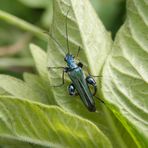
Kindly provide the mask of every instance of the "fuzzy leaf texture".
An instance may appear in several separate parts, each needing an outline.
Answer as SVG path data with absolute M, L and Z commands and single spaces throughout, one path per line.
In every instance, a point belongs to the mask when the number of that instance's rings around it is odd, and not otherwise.
M 0 106 L 1 110 L 0 111 L 0 142 L 8 144 L 9 142 L 13 147 L 13 143 L 10 141 L 17 141 L 28 142 L 33 147 L 37 147 L 34 145 L 45 147 L 53 147 L 62 148 L 69 147 L 73 148 L 78 147 L 96 147 L 98 146 L 103 148 L 105 144 L 109 148 L 111 147 L 111 145 L 107 138 L 100 132 L 97 127 L 87 120 L 85 120 L 75 115 L 70 114 L 65 112 L 58 107 L 52 106 L 47 106 L 27 101 L 15 98 L 16 97 L 0 97 Z M 20 147 L 22 147 L 23 144 L 20 144 Z
M 148 31 L 148 16 L 147 18 L 148 10 L 148 1 L 142 0 L 141 1 L 137 0 L 127 0 L 127 18 L 124 24 L 118 33 L 114 43 L 112 52 L 105 65 L 103 72 L 104 78 L 103 76 L 102 92 L 105 99 L 112 104 L 111 109 L 120 121 L 130 134 L 134 140 L 138 147 L 144 148 L 148 147 L 148 35 L 147 37 Z M 106 77 L 111 78 L 107 80 L 106 81 Z

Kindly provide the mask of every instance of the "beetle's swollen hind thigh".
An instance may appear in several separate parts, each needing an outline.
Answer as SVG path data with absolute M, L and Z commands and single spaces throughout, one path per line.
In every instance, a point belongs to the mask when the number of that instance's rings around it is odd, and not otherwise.
M 74 85 L 73 84 L 72 82 L 68 87 L 68 89 L 69 95 L 74 96 L 78 95 L 78 94 Z
M 87 84 L 91 85 L 92 87 L 93 85 L 93 91 L 92 95 L 95 96 L 97 91 L 97 87 L 96 82 L 91 76 L 87 76 L 86 79 Z

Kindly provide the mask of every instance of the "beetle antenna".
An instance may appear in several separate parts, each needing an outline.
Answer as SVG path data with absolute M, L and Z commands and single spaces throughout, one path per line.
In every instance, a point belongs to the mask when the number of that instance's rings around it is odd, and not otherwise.
M 64 51 L 64 48 L 54 37 L 51 32 L 50 34 L 48 34 L 53 41 Z M 66 52 L 64 52 L 64 53 L 65 53 Z
M 63 46 L 62 45 L 61 43 L 60 45 L 60 41 L 59 43 L 53 35 L 52 31 L 54 23 L 54 14 L 55 13 L 53 13 L 52 24 L 49 30 L 49 34 L 48 32 L 43 32 L 45 33 L 59 46 L 63 51 L 66 56 L 66 53 L 64 52 L 65 50 Z M 53 6 L 53 12 L 54 12 L 54 5 Z
M 67 40 L 66 38 L 67 42 L 67 47 L 68 55 L 70 53 L 69 46 L 68 35 L 67 22 L 67 18 L 69 17 L 67 17 L 70 10 L 70 8 L 69 8 L 66 15 L 66 36 Z

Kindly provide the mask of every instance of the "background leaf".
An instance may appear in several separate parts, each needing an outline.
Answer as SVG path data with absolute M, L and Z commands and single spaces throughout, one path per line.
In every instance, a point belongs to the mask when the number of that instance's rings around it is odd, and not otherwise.
M 21 2 L 26 5 L 32 7 L 36 7 L 34 8 L 38 7 L 36 8 L 42 8 L 46 7 L 49 3 L 50 0 L 18 0 Z
M 23 81 L 14 77 L 6 75 L 2 75 L 1 73 L 0 78 L 0 88 L 4 91 L 0 91 L 1 95 L 3 95 L 5 91 L 7 95 L 8 94 L 19 98 L 23 98 L 32 100 L 44 103 L 49 104 L 49 102 L 53 102 L 52 98 L 51 100 L 52 95 L 49 90 L 45 92 L 46 88 L 44 82 L 41 81 L 40 78 L 37 78 L 34 76 L 29 75 L 29 77 L 26 73 L 25 76 L 24 75 L 26 82 Z M 50 101 L 49 99 L 50 97 Z
M 24 77 L 24 81 L 26 82 L 27 86 L 31 88 L 34 94 L 35 93 L 38 97 L 39 98 L 38 101 L 45 104 L 55 105 L 56 104 L 54 99 L 53 95 L 49 86 L 49 82 L 48 84 L 47 81 L 42 81 L 44 80 L 37 75 L 28 73 L 26 73 L 22 76 Z
M 0 86 L 0 95 L 8 95 L 9 93 L 2 88 Z
M 39 47 L 33 44 L 31 44 L 30 47 L 32 55 L 33 56 L 36 68 L 40 76 L 45 80 L 49 79 L 48 78 L 47 63 L 47 56 L 45 52 Z
M 26 67 L 24 66 L 28 67 L 26 66 L 30 67 L 33 66 L 33 62 L 31 58 L 20 58 L 22 59 L 16 58 L 0 58 L 0 65 L 1 69 L 3 69 L 8 68 L 12 66 L 13 67 L 22 66 Z
M 35 104 L 35 103 L 10 97 L 0 97 L 0 139 L 7 140 L 15 139 L 17 141 L 24 141 L 34 144 L 47 147 L 84 147 L 94 147 L 99 146 L 100 148 L 106 147 L 111 148 L 111 144 L 108 140 L 96 126 L 88 121 L 81 118 L 75 115 L 70 114 L 65 112 L 57 107 L 51 106 L 50 107 L 39 104 Z
M 115 37 L 116 33 L 120 27 L 124 22 L 125 18 L 125 12 L 126 14 L 125 10 L 126 10 L 125 8 L 126 0 L 102 0 L 104 1 L 100 0 L 90 0 L 92 3 L 97 13 L 104 25 L 108 31 L 111 31 L 113 39 Z
M 148 43 L 148 16 L 147 18 L 148 10 L 148 5 L 147 1 L 141 0 L 143 1 L 133 0 L 127 0 L 127 18 L 123 26 L 117 35 L 110 58 L 108 60 L 103 71 L 104 78 L 103 81 L 103 87 L 102 91 L 105 99 L 112 104 L 111 108 L 114 113 L 124 126 L 131 135 L 134 140 L 138 146 L 144 148 L 148 147 L 148 99 L 147 101 L 148 95 L 147 91 L 148 89 L 148 49 L 147 51 Z M 106 77 L 110 78 L 110 80 L 106 80 Z
M 38 96 L 34 95 L 34 94 L 32 90 L 25 84 L 26 83 L 21 80 L 7 75 L 2 75 L 1 73 L 0 78 L 0 87 L 13 96 L 15 96 L 21 98 L 27 98 L 34 99 Z

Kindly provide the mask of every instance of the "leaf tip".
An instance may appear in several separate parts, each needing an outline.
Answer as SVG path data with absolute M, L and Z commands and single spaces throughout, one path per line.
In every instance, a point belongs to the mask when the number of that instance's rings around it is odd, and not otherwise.
M 32 42 L 29 46 L 29 47 L 32 53 L 32 49 L 33 50 L 38 47 L 34 44 Z

